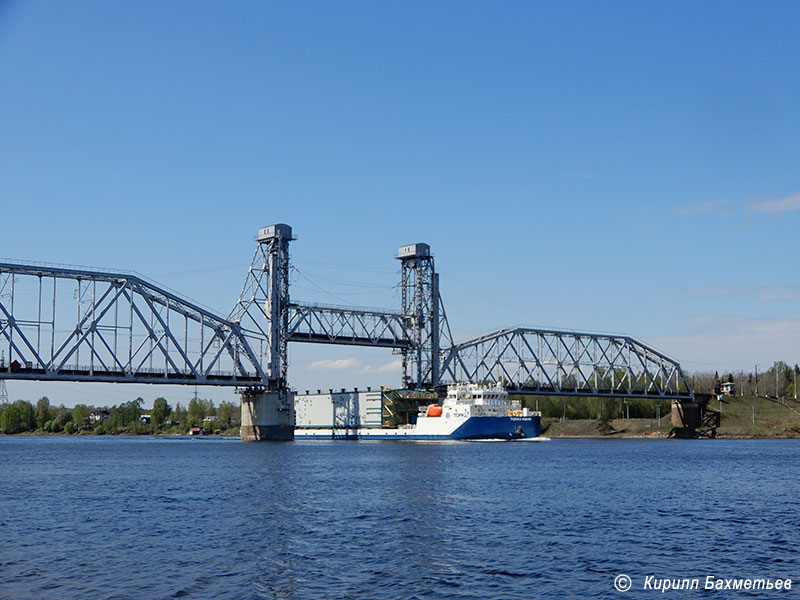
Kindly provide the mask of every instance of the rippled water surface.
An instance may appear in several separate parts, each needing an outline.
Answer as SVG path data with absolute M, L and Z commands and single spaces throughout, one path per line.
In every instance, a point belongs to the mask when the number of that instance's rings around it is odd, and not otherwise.
M 545 443 L 306 442 L 245 444 L 237 440 L 103 437 L 1 437 L 0 442 L 0 598 L 537 598 L 622 597 L 612 588 L 615 575 L 625 572 L 635 580 L 629 596 L 658 596 L 658 592 L 640 590 L 645 577 L 782 577 L 797 580 L 792 590 L 777 595 L 787 598 L 800 596 L 799 548 L 800 540 L 800 440 L 673 441 L 659 440 L 556 440 Z M 673 593 L 670 597 L 699 597 L 703 591 Z

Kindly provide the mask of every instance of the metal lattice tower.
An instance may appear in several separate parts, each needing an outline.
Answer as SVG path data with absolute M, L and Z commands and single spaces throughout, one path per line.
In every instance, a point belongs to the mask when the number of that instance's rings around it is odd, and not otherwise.
M 259 342 L 261 363 L 267 375 L 267 387 L 272 390 L 287 390 L 287 371 L 288 363 L 287 352 L 289 313 L 289 242 L 293 240 L 291 227 L 283 223 L 259 229 L 256 240 L 258 244 L 239 299 L 229 316 L 229 320 L 240 324 L 245 335 Z
M 400 247 L 397 258 L 402 262 L 401 279 L 401 311 L 409 324 L 408 329 L 411 334 L 411 346 L 402 349 L 403 386 L 413 388 L 432 388 L 439 385 L 441 361 L 441 339 L 443 335 L 452 344 L 452 340 L 439 293 L 439 280 L 430 251 L 430 246 L 424 242 Z

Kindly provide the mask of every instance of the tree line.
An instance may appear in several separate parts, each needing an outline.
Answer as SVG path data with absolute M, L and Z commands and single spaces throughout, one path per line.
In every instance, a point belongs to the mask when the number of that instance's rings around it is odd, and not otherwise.
M 735 384 L 737 395 L 768 397 L 776 399 L 783 398 L 799 398 L 800 386 L 797 382 L 800 377 L 800 365 L 791 366 L 784 361 L 777 361 L 770 367 L 762 370 L 759 366 L 755 365 L 752 371 L 706 372 L 700 372 L 686 375 L 694 391 L 704 393 L 718 393 L 720 384 L 731 382 Z
M 97 407 L 85 404 L 79 404 L 72 408 L 51 405 L 49 398 L 44 396 L 34 404 L 24 399 L 0 406 L 0 431 L 7 434 L 13 434 L 30 432 L 75 434 L 88 433 L 99 434 L 157 434 L 161 433 L 186 434 L 192 427 L 200 427 L 216 432 L 224 432 L 240 427 L 240 413 L 238 404 L 223 401 L 217 407 L 212 400 L 193 398 L 186 407 L 177 402 L 173 408 L 163 396 L 155 399 L 151 410 L 145 410 L 142 397 L 117 405 Z

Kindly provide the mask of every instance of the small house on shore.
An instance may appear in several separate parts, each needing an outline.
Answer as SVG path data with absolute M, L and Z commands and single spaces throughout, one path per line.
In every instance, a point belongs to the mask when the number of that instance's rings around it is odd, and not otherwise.
M 104 420 L 108 419 L 110 416 L 110 411 L 102 409 L 98 409 L 93 411 L 89 415 L 89 419 L 90 423 L 95 424 L 99 423 Z

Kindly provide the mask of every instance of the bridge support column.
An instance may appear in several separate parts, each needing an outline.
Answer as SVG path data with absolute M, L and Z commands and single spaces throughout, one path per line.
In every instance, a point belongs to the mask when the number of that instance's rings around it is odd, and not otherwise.
M 247 389 L 241 392 L 241 419 L 240 440 L 245 441 L 288 441 L 294 439 L 294 393 L 287 390 L 276 391 Z
M 702 409 L 699 403 L 692 401 L 679 401 L 677 400 L 672 402 L 671 415 L 671 423 L 674 427 L 681 428 L 693 431 L 701 424 L 702 418 Z

